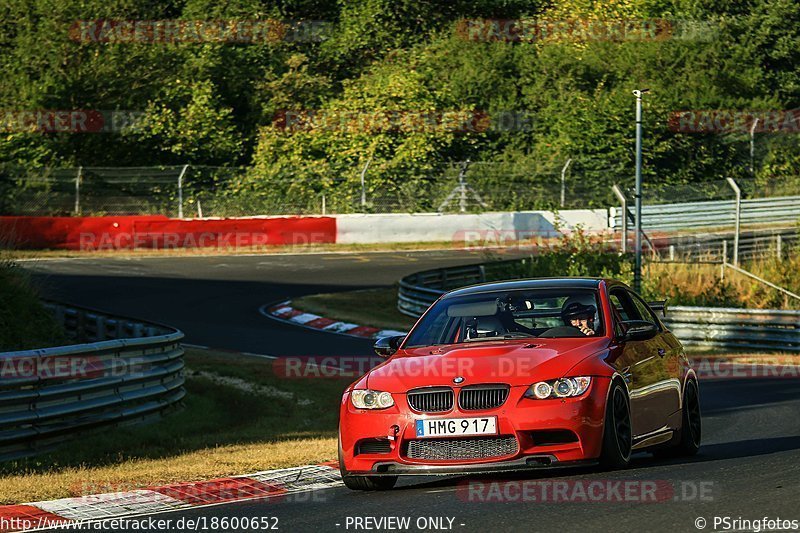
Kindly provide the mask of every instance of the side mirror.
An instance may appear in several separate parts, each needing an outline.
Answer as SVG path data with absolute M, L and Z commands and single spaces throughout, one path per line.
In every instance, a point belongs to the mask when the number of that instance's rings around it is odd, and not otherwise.
M 374 350 L 377 355 L 383 358 L 388 358 L 396 352 L 405 337 L 403 336 L 394 336 L 390 337 L 383 337 L 378 339 L 375 343 L 373 347 Z
M 638 320 L 621 321 L 624 333 L 622 340 L 627 341 L 632 341 L 647 340 L 653 338 L 659 331 L 657 326 L 653 322 Z

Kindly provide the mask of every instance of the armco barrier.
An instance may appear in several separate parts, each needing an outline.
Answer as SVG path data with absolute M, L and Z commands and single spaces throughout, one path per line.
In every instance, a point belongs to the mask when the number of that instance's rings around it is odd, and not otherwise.
M 664 322 L 683 344 L 694 346 L 734 348 L 800 352 L 800 311 L 670 306 Z M 519 259 L 481 264 L 437 269 L 418 272 L 402 278 L 399 283 L 398 296 L 398 311 L 410 316 L 418 317 L 445 292 L 459 287 L 496 279 L 495 272 L 524 264 L 528 259 Z
M 0 217 L 0 240 L 19 248 L 38 249 L 44 248 L 82 250 L 97 250 L 143 248 L 195 248 L 273 245 L 286 245 L 336 242 L 336 220 L 331 217 L 262 217 L 223 219 L 172 219 L 162 216 L 138 216 L 122 217 L 110 216 L 106 217 Z
M 142 321 L 116 317 L 100 312 L 49 302 L 48 306 L 64 326 L 68 334 L 82 344 L 0 354 L 0 460 L 10 460 L 47 451 L 66 439 L 99 427 L 140 421 L 157 417 L 177 404 L 185 396 L 183 350 L 180 344 L 184 334 L 176 329 Z
M 735 222 L 736 200 L 726 200 L 656 205 L 643 205 L 642 210 L 643 229 L 647 232 L 659 231 L 692 230 L 702 227 L 718 227 L 733 226 Z M 741 201 L 741 224 L 769 224 L 782 223 L 795 224 L 800 218 L 800 196 L 788 196 L 766 198 L 746 199 Z M 609 224 L 615 230 L 621 229 L 621 209 L 612 207 L 610 211 Z

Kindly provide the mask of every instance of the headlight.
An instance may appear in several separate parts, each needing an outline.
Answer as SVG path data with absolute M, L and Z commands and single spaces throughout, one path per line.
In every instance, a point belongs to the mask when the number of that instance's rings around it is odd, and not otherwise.
M 525 392 L 525 397 L 538 399 L 559 398 L 576 397 L 585 393 L 588 389 L 591 383 L 591 377 L 576 377 L 572 378 L 566 378 L 550 381 L 539 382 L 533 385 Z
M 390 393 L 371 390 L 354 390 L 351 394 L 351 401 L 356 408 L 363 409 L 384 409 L 394 405 L 394 401 L 392 396 Z

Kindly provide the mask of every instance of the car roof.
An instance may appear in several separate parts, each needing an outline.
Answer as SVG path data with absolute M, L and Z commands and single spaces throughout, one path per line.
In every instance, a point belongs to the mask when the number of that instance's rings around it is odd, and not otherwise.
M 610 283 L 619 283 L 612 280 L 606 280 L 602 278 L 578 277 L 551 277 L 547 278 L 535 278 L 505 281 L 484 283 L 456 289 L 445 294 L 443 298 L 448 298 L 489 292 L 511 290 L 538 289 L 597 289 L 602 281 L 606 281 Z

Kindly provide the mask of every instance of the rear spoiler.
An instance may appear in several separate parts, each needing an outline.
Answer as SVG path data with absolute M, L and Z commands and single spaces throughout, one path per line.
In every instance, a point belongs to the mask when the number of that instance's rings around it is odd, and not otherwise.
M 667 315 L 667 305 L 668 299 L 663 299 L 665 300 L 653 301 L 648 303 L 649 307 L 656 312 L 660 311 L 665 318 Z

